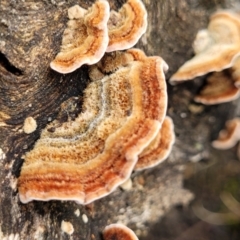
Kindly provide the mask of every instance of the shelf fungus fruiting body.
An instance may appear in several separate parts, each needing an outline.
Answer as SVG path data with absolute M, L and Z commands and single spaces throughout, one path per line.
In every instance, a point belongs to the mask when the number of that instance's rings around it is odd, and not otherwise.
M 190 80 L 198 76 L 204 75 L 210 72 L 219 71 L 228 68 L 232 67 L 236 58 L 240 55 L 240 15 L 231 11 L 219 11 L 212 15 L 207 29 L 201 30 L 199 31 L 193 44 L 193 47 L 196 55 L 191 59 L 182 65 L 174 75 L 170 78 L 170 83 L 175 84 L 183 81 Z
M 233 78 L 229 72 L 230 71 L 224 70 L 226 71 L 217 72 L 213 72 L 209 77 L 208 75 L 206 83 L 205 85 L 197 96 L 193 99 L 197 102 L 202 103 L 207 105 L 216 104 L 232 101 L 238 98 L 240 94 L 240 89 L 235 86 Z
M 237 144 L 237 143 L 240 139 L 240 118 L 234 118 L 234 119 L 227 121 L 226 124 L 225 129 L 221 130 L 217 139 L 212 142 L 212 146 L 215 148 L 220 149 L 228 149 L 232 147 Z
M 172 147 L 175 141 L 174 126 L 173 122 L 171 118 L 167 116 L 164 120 L 163 122 L 160 130 L 156 136 L 150 144 L 143 150 L 139 156 L 138 162 L 135 166 L 134 170 L 142 170 L 148 168 L 153 167 L 165 160 L 169 155 L 172 149 Z
M 106 226 L 104 230 L 103 231 L 103 239 L 106 240 L 138 240 L 138 239 L 135 233 L 129 228 L 122 224 L 111 224 L 107 226 Z
M 51 68 L 58 72 L 63 73 L 69 73 L 75 70 L 80 67 L 84 64 L 93 64 L 97 62 L 101 59 L 105 52 L 108 45 L 109 40 L 108 36 L 107 23 L 110 15 L 110 11 L 108 2 L 104 0 L 99 0 L 91 6 L 93 7 L 86 10 L 77 5 L 74 6 L 68 10 L 69 19 L 67 28 L 64 30 L 60 53 L 58 53 L 56 57 L 50 64 Z
M 106 52 L 112 52 L 112 51 L 128 49 L 134 46 L 138 41 L 142 35 L 146 32 L 147 26 L 147 12 L 141 0 L 128 0 L 122 7 L 118 12 L 112 10 L 110 14 L 110 18 L 108 22 L 109 43 Z
M 25 159 L 18 182 L 20 199 L 24 203 L 34 200 L 41 200 L 46 201 L 54 199 L 63 200 L 73 200 L 81 204 L 87 204 L 108 194 L 129 178 L 138 160 L 139 154 L 157 137 L 165 117 L 167 104 L 167 96 L 165 78 L 163 69 L 167 69 L 166 63 L 159 57 L 147 57 L 138 50 L 131 50 L 124 53 L 111 53 L 103 58 L 101 62 L 93 66 L 90 70 L 91 81 L 84 93 L 82 111 L 75 120 L 70 120 L 61 124 L 56 120 L 51 123 L 43 130 L 40 138 L 36 143 L 33 149 L 25 155 Z M 113 66 L 107 59 L 115 58 Z

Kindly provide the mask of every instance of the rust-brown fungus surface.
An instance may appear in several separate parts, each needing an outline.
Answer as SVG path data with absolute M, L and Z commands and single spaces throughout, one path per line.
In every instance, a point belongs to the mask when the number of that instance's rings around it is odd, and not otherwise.
M 238 118 L 234 118 L 234 119 L 227 121 L 225 128 L 226 129 L 221 130 L 219 134 L 218 139 L 212 142 L 212 146 L 219 149 L 227 149 L 233 147 L 240 139 L 240 119 Z
M 167 65 L 160 57 L 145 57 L 144 61 L 133 60 L 129 61 L 118 61 L 118 58 L 128 59 L 131 54 L 133 59 L 133 53 L 114 54 L 116 59 L 120 66 L 113 65 L 114 70 L 105 75 L 100 68 L 96 68 L 102 75 L 90 74 L 92 81 L 85 90 L 83 102 L 82 111 L 76 119 L 61 123 L 56 120 L 48 125 L 42 132 L 40 139 L 36 142 L 34 149 L 25 155 L 25 159 L 18 182 L 20 199 L 24 203 L 34 200 L 41 200 L 46 201 L 54 199 L 63 200 L 74 200 L 81 204 L 87 204 L 108 194 L 129 178 L 132 171 L 138 159 L 138 155 L 151 143 L 158 133 L 165 117 L 167 104 L 167 96 L 165 78 L 163 71 Z M 108 60 L 100 64 L 103 69 L 107 69 Z M 136 53 L 140 50 L 130 50 Z
M 207 105 L 216 104 L 232 101 L 239 97 L 240 93 L 240 89 L 236 87 L 232 78 L 232 77 L 228 71 L 224 71 L 220 72 L 215 72 L 207 78 L 207 83 L 200 92 L 194 99 L 197 102 L 199 102 Z
M 118 12 L 112 10 L 110 14 L 110 18 L 108 23 L 109 43 L 107 48 L 107 52 L 112 52 L 112 51 L 128 49 L 134 46 L 142 35 L 146 32 L 147 26 L 147 12 L 141 0 L 128 0 L 122 7 Z
M 172 149 L 175 139 L 174 129 L 174 125 L 172 120 L 170 117 L 166 117 L 163 123 L 159 132 L 155 138 L 153 140 L 142 152 L 139 156 L 138 162 L 137 163 L 134 169 L 136 170 L 140 170 L 148 168 L 153 167 L 165 160 L 169 155 Z
M 69 18 L 67 29 L 64 31 L 60 53 L 58 53 L 55 59 L 50 64 L 51 68 L 58 72 L 63 73 L 69 73 L 75 70 L 80 67 L 84 64 L 93 64 L 99 61 L 105 53 L 109 40 L 108 36 L 107 23 L 110 13 L 109 5 L 107 1 L 103 0 L 99 0 L 91 6 L 93 7 L 86 10 L 77 5 L 70 8 L 68 12 Z
M 138 240 L 138 239 L 134 232 L 129 228 L 122 224 L 111 224 L 107 226 L 106 226 L 103 232 L 103 239 L 106 240 Z
M 170 78 L 170 83 L 174 84 L 183 81 L 192 79 L 198 76 L 201 76 L 210 72 L 219 71 L 231 67 L 233 63 L 236 58 L 240 53 L 240 16 L 236 13 L 229 11 L 219 11 L 211 16 L 210 22 L 207 29 L 199 31 L 194 42 L 193 47 L 196 55 L 179 68 L 177 72 Z

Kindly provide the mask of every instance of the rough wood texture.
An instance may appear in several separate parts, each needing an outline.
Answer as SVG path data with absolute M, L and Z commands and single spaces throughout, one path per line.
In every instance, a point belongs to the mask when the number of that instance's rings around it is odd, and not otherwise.
M 151 170 L 138 173 L 133 176 L 133 188 L 129 191 L 116 190 L 113 194 L 88 206 L 83 207 L 72 202 L 33 202 L 25 205 L 20 203 L 16 187 L 16 181 L 23 161 L 20 157 L 32 148 L 41 131 L 49 121 L 57 117 L 65 121 L 68 116 L 74 118 L 81 109 L 81 100 L 82 92 L 88 82 L 87 75 L 87 66 L 67 75 L 58 74 L 50 69 L 49 64 L 54 58 L 60 47 L 62 34 L 67 22 L 67 8 L 77 3 L 86 8 L 91 5 L 91 1 L 76 0 L 64 1 L 59 0 L 45 1 L 15 1 L 1 0 L 0 5 L 0 155 L 0 238 L 6 239 L 15 237 L 21 239 L 101 239 L 101 232 L 105 226 L 116 221 L 120 221 L 133 229 L 139 237 L 147 235 L 147 222 L 150 227 L 175 204 L 187 204 L 192 197 L 191 193 L 182 188 L 181 165 L 193 157 L 209 153 L 209 141 L 217 136 L 217 132 L 223 126 L 226 119 L 234 115 L 234 104 L 230 103 L 212 107 L 200 107 L 192 102 L 194 94 L 198 91 L 201 84 L 201 79 L 174 87 L 169 86 L 169 104 L 168 113 L 174 120 L 177 139 L 173 152 L 168 161 Z M 192 56 L 191 44 L 198 29 L 206 27 L 209 15 L 219 8 L 226 8 L 233 7 L 237 0 L 226 1 L 222 0 L 166 0 L 156 1 L 144 0 L 148 13 L 148 19 L 149 23 L 147 32 L 138 45 L 142 49 L 149 55 L 161 55 L 171 67 L 167 75 L 168 79 L 181 64 Z M 22 130 L 24 119 L 31 116 L 36 120 L 38 125 L 37 130 L 31 134 L 25 134 Z M 62 232 L 61 227 L 62 220 L 71 222 L 74 228 L 74 233 L 70 236 Z M 111 8 L 117 9 L 125 2 L 121 0 L 109 0 Z M 88 222 L 82 220 L 82 214 L 87 214 Z

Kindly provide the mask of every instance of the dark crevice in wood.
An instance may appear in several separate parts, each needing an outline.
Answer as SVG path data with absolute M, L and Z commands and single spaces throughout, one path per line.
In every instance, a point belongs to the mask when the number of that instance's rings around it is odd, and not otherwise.
M 19 69 L 10 63 L 6 56 L 2 53 L 0 51 L 0 65 L 6 70 L 17 76 L 19 76 L 23 75 L 23 72 Z

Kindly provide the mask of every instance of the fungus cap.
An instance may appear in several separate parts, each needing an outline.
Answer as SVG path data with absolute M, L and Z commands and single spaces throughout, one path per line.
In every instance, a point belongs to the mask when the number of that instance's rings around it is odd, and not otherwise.
M 122 7 L 118 12 L 112 10 L 110 14 L 110 18 L 108 23 L 109 43 L 106 52 L 110 52 L 118 50 L 123 50 L 128 49 L 134 46 L 138 41 L 141 36 L 146 32 L 147 26 L 147 12 L 141 0 L 128 0 Z
M 215 148 L 222 149 L 227 149 L 233 147 L 240 139 L 240 119 L 238 118 L 234 118 L 234 119 L 227 121 L 226 124 L 225 129 L 221 130 L 219 134 L 218 139 L 212 142 L 212 146 Z
M 97 0 L 92 6 L 92 7 L 86 10 L 76 5 L 68 10 L 70 20 L 68 22 L 68 26 L 65 30 L 63 34 L 61 49 L 55 58 L 50 64 L 51 68 L 58 72 L 63 73 L 69 73 L 75 70 L 80 67 L 84 64 L 93 64 L 99 61 L 105 53 L 109 40 L 108 36 L 107 23 L 110 15 L 110 11 L 108 2 L 104 0 Z
M 172 147 L 175 141 L 174 126 L 173 122 L 171 118 L 167 116 L 164 120 L 158 134 L 157 135 L 153 140 L 142 152 L 139 156 L 138 162 L 137 163 L 134 169 L 137 170 L 142 170 L 148 168 L 153 167 L 165 160 L 169 155 L 172 149 Z
M 231 76 L 229 72 L 225 70 L 226 71 L 212 73 L 207 79 L 207 83 L 200 92 L 194 99 L 197 102 L 202 103 L 207 105 L 216 104 L 232 101 L 238 98 L 240 94 L 240 89 L 235 86 L 234 81 Z
M 210 72 L 223 70 L 232 66 L 235 59 L 240 53 L 240 16 L 236 13 L 229 11 L 219 11 L 211 16 L 209 25 L 207 29 L 199 31 L 193 44 L 196 54 L 194 57 L 182 65 L 178 70 L 170 79 L 170 83 L 173 84 L 184 81 L 193 79 L 198 76 L 201 76 Z
M 129 178 L 141 152 L 145 149 L 156 136 L 160 129 L 166 113 L 167 101 L 166 85 L 163 70 L 165 63 L 160 57 L 147 57 L 144 61 L 133 60 L 128 63 L 118 67 L 113 71 L 105 76 L 90 83 L 84 93 L 82 111 L 76 119 L 62 123 L 57 120 L 51 123 L 43 130 L 40 138 L 31 151 L 26 154 L 25 159 L 18 182 L 20 199 L 24 203 L 34 200 L 41 200 L 46 201 L 55 199 L 60 200 L 74 200 L 81 204 L 87 204 L 108 194 Z
M 111 224 L 107 226 L 106 226 L 104 230 L 103 231 L 103 239 L 106 240 L 138 240 L 138 239 L 134 232 L 129 228 L 122 224 Z

